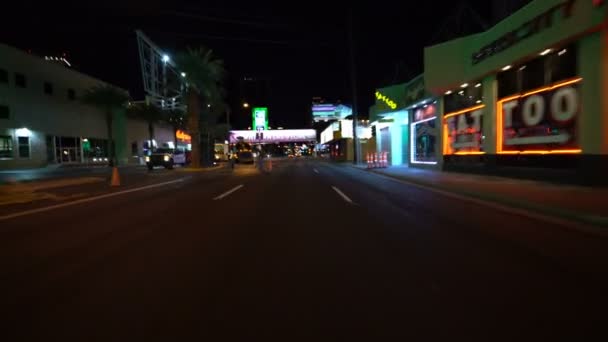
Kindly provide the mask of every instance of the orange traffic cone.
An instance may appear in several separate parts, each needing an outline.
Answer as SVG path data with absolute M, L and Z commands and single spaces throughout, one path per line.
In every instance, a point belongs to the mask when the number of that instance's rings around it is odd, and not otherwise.
M 120 178 L 117 167 L 113 167 L 112 172 L 111 181 L 110 185 L 113 186 L 120 186 Z

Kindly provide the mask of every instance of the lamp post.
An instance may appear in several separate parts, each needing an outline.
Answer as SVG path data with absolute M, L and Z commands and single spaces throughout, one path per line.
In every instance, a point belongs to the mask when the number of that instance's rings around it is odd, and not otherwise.
M 353 163 L 356 164 L 360 161 L 360 149 L 358 137 L 357 133 L 358 117 L 357 94 L 356 72 L 355 55 L 354 35 L 353 30 L 354 30 L 353 23 L 354 11 L 351 5 L 349 10 L 348 25 L 348 31 L 350 63 L 351 82 L 352 98 L 353 102 L 352 107 L 353 131 Z

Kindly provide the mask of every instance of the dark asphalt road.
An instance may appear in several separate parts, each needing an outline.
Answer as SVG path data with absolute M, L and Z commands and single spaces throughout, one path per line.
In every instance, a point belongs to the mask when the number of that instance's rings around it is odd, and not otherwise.
M 0 221 L 0 279 L 5 327 L 0 333 L 12 336 L 5 341 L 167 341 L 222 340 L 343 341 L 357 339 L 372 341 L 397 340 L 426 341 L 468 340 L 483 341 L 605 341 L 608 336 L 607 293 L 608 242 L 604 239 L 543 222 L 479 206 L 347 167 L 305 160 L 290 160 L 276 163 L 271 174 L 261 174 L 249 166 L 238 166 L 234 173 L 227 171 L 184 175 L 184 181 L 12 219 Z M 213 199 L 242 184 L 240 188 L 219 200 Z M 353 201 L 349 204 L 333 187 Z

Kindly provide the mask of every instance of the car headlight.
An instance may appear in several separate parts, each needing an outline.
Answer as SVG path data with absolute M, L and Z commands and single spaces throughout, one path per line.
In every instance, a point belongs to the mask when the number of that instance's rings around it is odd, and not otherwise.
M 145 156 L 145 160 L 146 162 L 150 162 L 150 157 L 149 156 Z
M 166 155 L 164 155 L 164 158 L 163 158 L 165 162 L 168 162 L 170 160 L 170 156 Z

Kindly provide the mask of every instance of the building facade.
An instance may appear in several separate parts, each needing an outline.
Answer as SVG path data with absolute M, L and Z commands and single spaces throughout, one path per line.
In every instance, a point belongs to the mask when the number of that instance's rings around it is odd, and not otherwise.
M 105 116 L 99 109 L 85 105 L 79 100 L 86 90 L 106 83 L 61 65 L 27 53 L 9 46 L 0 44 L 0 169 L 31 168 L 42 167 L 53 164 L 107 163 L 108 153 L 108 132 Z M 137 119 L 127 118 L 124 110 L 114 113 L 113 130 L 118 163 L 139 163 L 148 143 L 148 126 L 146 122 Z M 155 126 L 157 146 L 174 140 L 172 127 L 160 125 Z
M 376 99 L 375 105 L 370 111 L 370 120 L 375 139 L 376 152 L 381 153 L 387 153 L 387 160 L 389 164 L 395 166 L 407 164 L 409 159 L 408 141 L 409 131 L 409 119 L 408 114 L 405 108 L 405 84 L 397 84 L 377 89 L 374 94 Z
M 537 0 L 528 4 L 487 31 L 425 48 L 424 55 L 426 88 L 440 98 L 441 132 L 441 147 L 445 170 L 461 170 L 539 178 L 580 178 L 590 182 L 605 182 L 605 174 L 608 169 L 608 98 L 602 95 L 608 91 L 608 30 L 605 1 L 589 0 Z

